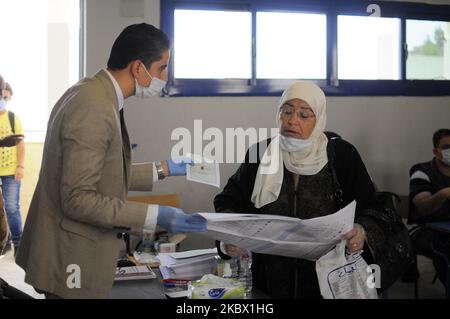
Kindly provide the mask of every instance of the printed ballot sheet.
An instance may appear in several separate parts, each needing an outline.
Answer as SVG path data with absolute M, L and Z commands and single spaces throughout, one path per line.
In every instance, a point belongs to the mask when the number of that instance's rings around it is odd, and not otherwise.
M 220 188 L 220 177 L 219 164 L 216 162 L 202 162 L 200 163 L 196 163 L 191 165 L 187 165 L 186 176 L 187 180 L 205 184 L 206 184 Z
M 201 234 L 254 252 L 315 260 L 327 253 L 340 241 L 345 233 L 352 229 L 354 221 L 356 202 L 354 201 L 334 214 L 306 220 L 276 215 L 244 214 L 198 213 L 207 220 L 207 230 Z

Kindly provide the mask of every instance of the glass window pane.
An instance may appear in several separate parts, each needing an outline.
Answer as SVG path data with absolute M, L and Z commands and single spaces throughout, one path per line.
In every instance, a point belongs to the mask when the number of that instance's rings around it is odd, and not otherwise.
M 67 89 L 78 81 L 80 68 L 80 53 L 79 49 L 80 37 L 80 0 L 2 0 L 0 15 L 0 29 L 4 31 L 2 35 L 2 45 L 0 52 L 0 74 L 11 84 L 14 94 L 7 107 L 19 115 L 28 142 L 42 142 L 47 126 L 48 117 L 55 103 Z M 29 79 L 30 75 L 33 79 L 31 85 Z
M 251 79 L 251 12 L 195 10 L 180 10 L 176 9 L 174 15 L 174 78 L 190 78 L 225 79 L 229 78 L 240 79 Z
M 396 80 L 400 79 L 400 19 L 396 18 L 387 18 L 352 16 L 341 16 L 338 16 L 338 79 L 347 79 L 375 80 L 380 79 Z
M 446 80 L 450 80 L 450 22 L 415 20 L 406 20 L 406 32 L 408 55 L 406 69 L 406 79 Z
M 257 78 L 268 79 L 326 79 L 326 15 L 322 14 L 290 13 L 268 12 L 257 12 L 257 67 L 256 74 Z

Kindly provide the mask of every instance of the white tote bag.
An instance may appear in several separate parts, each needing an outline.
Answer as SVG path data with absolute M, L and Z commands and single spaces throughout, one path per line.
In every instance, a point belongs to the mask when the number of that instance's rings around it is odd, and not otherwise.
M 316 261 L 316 271 L 320 288 L 321 294 L 325 299 L 377 299 L 378 295 L 371 276 L 372 271 L 365 261 L 362 257 L 360 252 L 346 254 L 345 240 L 342 240 L 334 249 Z

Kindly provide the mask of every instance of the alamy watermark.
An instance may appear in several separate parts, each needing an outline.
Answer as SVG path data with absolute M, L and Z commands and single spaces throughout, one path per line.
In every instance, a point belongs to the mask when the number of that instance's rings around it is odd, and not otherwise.
M 252 127 L 248 128 L 226 128 L 225 132 L 217 127 L 209 127 L 204 130 L 202 120 L 194 120 L 194 129 L 193 133 L 188 129 L 184 127 L 175 128 L 171 134 L 171 141 L 176 141 L 171 150 L 171 158 L 190 156 L 196 162 L 237 163 L 243 163 L 246 159 L 246 153 L 248 156 L 247 163 L 257 163 L 259 158 L 262 165 L 262 174 L 271 174 L 277 171 L 279 166 L 278 159 L 279 148 L 277 144 L 279 139 L 272 139 L 274 155 L 269 150 L 266 157 L 263 156 L 266 150 L 268 145 L 265 141 L 278 135 L 279 128 L 256 128 Z M 259 143 L 260 147 L 255 146 Z
M 75 264 L 71 264 L 66 267 L 66 272 L 70 274 L 67 277 L 66 284 L 69 289 L 80 288 L 81 288 L 81 269 L 79 265 Z
M 368 4 L 366 11 L 368 12 L 366 13 L 371 13 L 370 16 L 371 17 L 381 17 L 381 9 L 379 5 L 377 4 L 370 4 L 369 6 Z
M 366 280 L 366 284 L 369 289 L 377 288 L 381 288 L 381 269 L 379 265 L 377 264 L 372 264 L 367 266 L 366 271 L 370 274 Z

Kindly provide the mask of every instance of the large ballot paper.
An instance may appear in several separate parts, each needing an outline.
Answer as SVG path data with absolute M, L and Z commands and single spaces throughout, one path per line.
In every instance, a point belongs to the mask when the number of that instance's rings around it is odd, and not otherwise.
M 304 220 L 289 217 L 274 215 L 246 214 L 198 213 L 207 220 L 207 230 L 200 234 L 259 253 L 294 257 L 311 260 L 316 260 L 330 251 L 341 241 L 343 235 L 353 228 L 356 202 L 354 201 L 334 214 L 321 217 Z

